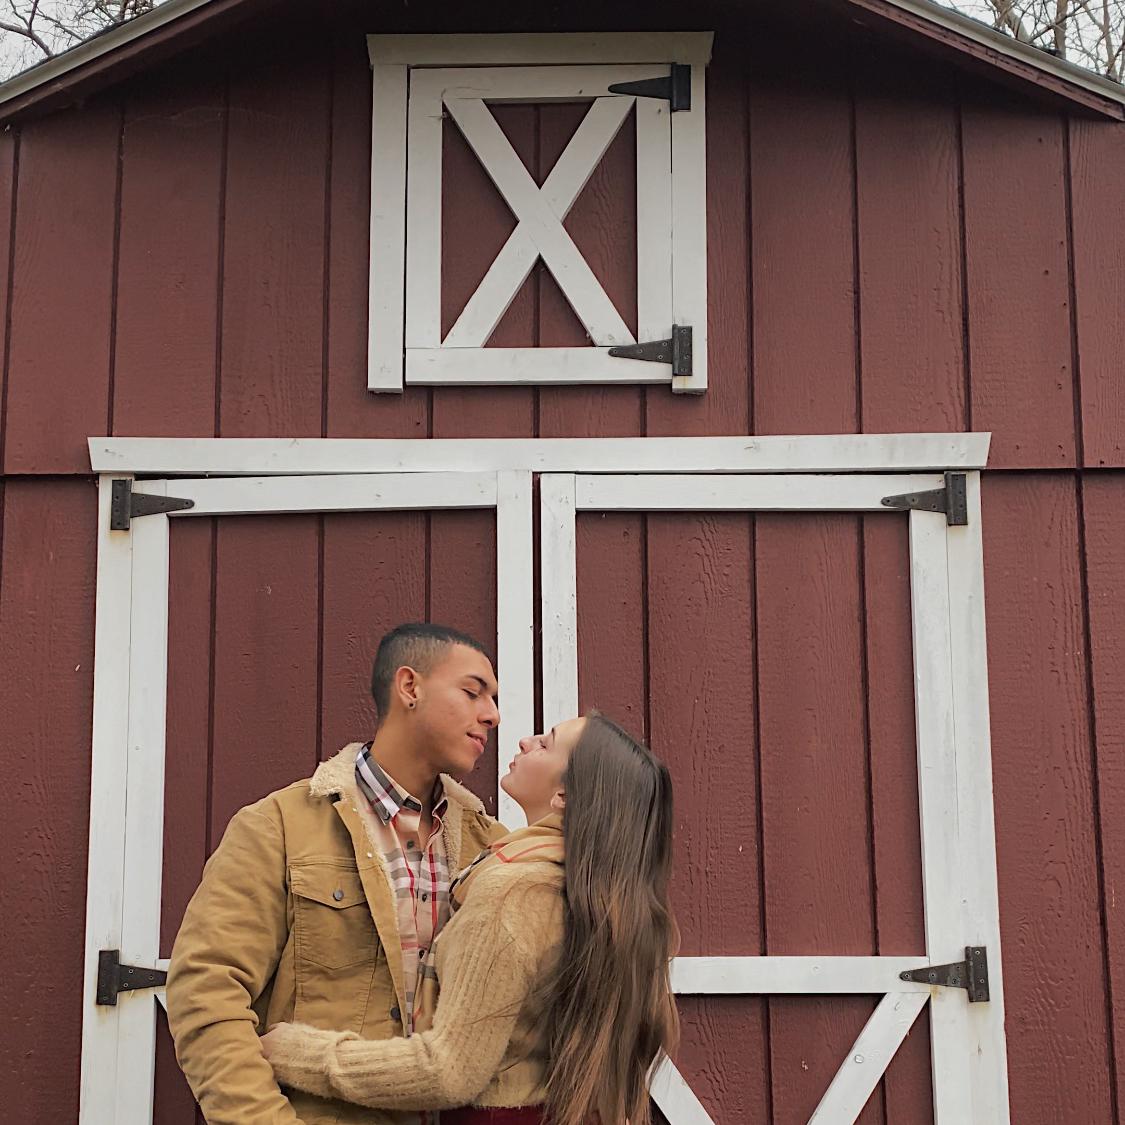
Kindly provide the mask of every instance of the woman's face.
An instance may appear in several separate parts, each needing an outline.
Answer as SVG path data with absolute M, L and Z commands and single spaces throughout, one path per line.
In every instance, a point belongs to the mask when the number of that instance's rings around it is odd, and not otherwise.
M 561 807 L 562 778 L 567 766 L 570 754 L 580 737 L 587 721 L 584 717 L 578 717 L 558 724 L 547 733 L 524 738 L 519 742 L 520 754 L 511 762 L 508 772 L 501 779 L 501 787 L 523 807 L 529 818 L 547 815 L 551 808 Z

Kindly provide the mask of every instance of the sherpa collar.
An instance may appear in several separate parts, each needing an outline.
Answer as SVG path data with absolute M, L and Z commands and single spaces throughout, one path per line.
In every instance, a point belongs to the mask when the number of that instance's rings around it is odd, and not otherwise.
M 320 765 L 310 780 L 310 793 L 314 796 L 329 797 L 335 795 L 359 801 L 361 796 L 355 778 L 355 765 L 357 756 L 364 744 L 357 742 L 347 745 L 338 753 Z M 485 810 L 481 801 L 469 789 L 443 773 L 441 777 L 445 796 L 451 805 L 458 805 L 465 811 L 484 814 Z

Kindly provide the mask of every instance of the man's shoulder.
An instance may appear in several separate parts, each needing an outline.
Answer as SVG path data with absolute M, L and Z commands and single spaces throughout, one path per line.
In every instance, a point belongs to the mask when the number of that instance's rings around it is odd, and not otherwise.
M 272 819 L 299 811 L 314 809 L 331 810 L 333 797 L 349 795 L 349 787 L 354 786 L 354 760 L 361 743 L 354 743 L 346 746 L 334 756 L 322 762 L 313 775 L 293 781 L 242 807 L 235 815 L 250 818 L 262 816 Z

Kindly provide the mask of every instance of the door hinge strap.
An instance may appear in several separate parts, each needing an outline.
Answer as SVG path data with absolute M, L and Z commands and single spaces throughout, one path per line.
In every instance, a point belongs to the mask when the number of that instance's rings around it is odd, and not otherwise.
M 968 524 L 967 501 L 967 479 L 965 473 L 945 472 L 945 487 L 922 492 L 893 495 L 882 498 L 881 505 L 897 510 L 911 510 L 944 513 L 949 526 L 963 526 Z
M 636 344 L 615 346 L 608 349 L 608 353 L 611 357 L 672 364 L 672 376 L 692 376 L 692 327 L 673 325 L 671 338 Z
M 110 526 L 111 530 L 129 530 L 132 519 L 155 514 L 165 514 L 169 512 L 189 509 L 194 507 L 194 500 L 165 496 L 160 496 L 133 492 L 131 480 L 125 479 L 112 481 Z
M 965 960 L 955 963 L 928 966 L 899 973 L 902 980 L 942 987 L 967 989 L 969 1003 L 986 1002 L 990 1000 L 987 954 L 987 949 L 983 946 L 965 948 Z
M 123 992 L 142 989 L 162 987 L 166 983 L 167 973 L 162 970 L 120 964 L 120 950 L 100 950 L 99 955 L 96 1000 L 97 1005 L 116 1006 L 118 995 Z
M 613 93 L 660 99 L 668 101 L 672 112 L 691 109 L 691 64 L 672 63 L 669 76 L 629 82 L 616 83 L 608 86 L 608 92 Z

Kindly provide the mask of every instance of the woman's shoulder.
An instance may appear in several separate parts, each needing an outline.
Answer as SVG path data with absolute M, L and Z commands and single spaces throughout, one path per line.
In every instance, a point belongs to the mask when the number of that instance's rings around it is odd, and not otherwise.
M 559 864 L 537 863 L 506 864 L 497 862 L 489 864 L 476 876 L 461 908 L 457 913 L 463 924 L 478 924 L 525 934 L 531 931 L 553 931 L 561 921 L 563 903 L 564 873 Z
M 485 863 L 474 879 L 465 903 L 502 900 L 514 895 L 520 897 L 545 893 L 558 896 L 564 886 L 565 876 L 562 865 L 551 862 L 532 862 L 506 863 L 501 860 Z

